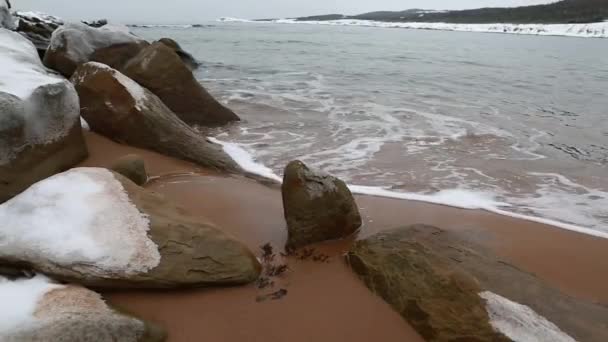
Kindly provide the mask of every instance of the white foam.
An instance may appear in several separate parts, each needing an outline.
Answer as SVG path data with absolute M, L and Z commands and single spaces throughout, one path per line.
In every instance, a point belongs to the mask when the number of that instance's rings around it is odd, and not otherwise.
M 504 209 L 510 207 L 510 204 L 496 200 L 496 196 L 492 193 L 462 189 L 450 189 L 442 190 L 432 194 L 424 194 L 392 191 L 381 187 L 354 185 L 348 184 L 349 189 L 356 194 L 423 202 L 464 209 L 483 210 L 501 215 L 552 226 L 597 237 L 608 239 L 608 232 L 601 231 L 555 220 L 512 212 Z M 269 168 L 256 161 L 250 153 L 235 143 L 221 141 L 215 138 L 207 138 L 211 141 L 221 145 L 226 153 L 232 157 L 242 168 L 249 172 L 275 181 L 282 182 L 282 178 Z
M 41 275 L 35 277 L 30 279 L 21 279 L 13 281 L 0 277 L 0 310 L 0 340 L 8 338 L 15 333 L 27 329 L 36 323 L 36 319 L 34 316 L 38 303 L 46 293 L 54 289 L 64 287 L 60 285 L 54 284 L 47 278 Z
M 86 268 L 88 273 L 101 276 L 138 274 L 143 273 L 157 266 L 161 260 L 158 248 L 148 236 L 149 220 L 130 200 L 122 185 L 106 168 L 76 168 L 38 182 L 19 195 L 0 206 L 0 257 L 15 259 L 39 265 L 51 264 L 73 269 Z
M 243 19 L 225 17 L 217 20 L 223 22 L 264 23 L 289 24 L 327 25 L 332 26 L 356 26 L 390 28 L 418 29 L 492 33 L 502 33 L 531 35 L 552 36 L 587 37 L 602 38 L 608 38 L 608 22 L 602 22 L 583 24 L 512 24 L 506 23 L 484 24 L 464 24 L 435 22 L 431 23 L 421 22 L 386 22 L 366 20 L 347 19 L 320 21 L 299 21 L 295 19 L 279 19 L 263 21 L 254 21 Z
M 496 330 L 504 334 L 515 342 L 576 342 L 574 339 L 562 331 L 554 324 L 538 314 L 527 306 L 516 303 L 494 293 L 486 291 L 479 294 L 487 303 L 487 310 L 490 317 L 490 323 Z

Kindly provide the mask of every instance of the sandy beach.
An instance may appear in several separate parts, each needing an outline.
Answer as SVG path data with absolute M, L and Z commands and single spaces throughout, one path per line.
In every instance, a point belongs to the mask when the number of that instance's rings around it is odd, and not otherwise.
M 255 285 L 231 288 L 203 289 L 177 292 L 121 291 L 104 293 L 110 303 L 167 327 L 171 341 L 193 341 L 202 338 L 213 341 L 371 341 L 423 341 L 384 301 L 371 294 L 349 269 L 342 257 L 352 241 L 345 240 L 315 246 L 314 253 L 330 257 L 324 262 L 287 257 L 289 271 L 277 279 L 273 288 L 258 289 Z M 358 195 L 357 200 L 364 218 L 364 224 L 358 236 L 365 237 L 380 231 L 416 223 L 428 224 L 474 236 L 476 241 L 491 249 L 507 262 L 545 281 L 569 296 L 608 306 L 608 241 L 558 228 L 475 210 L 465 210 L 416 202 Z M 242 177 L 231 177 L 212 173 L 188 163 L 147 151 L 118 144 L 93 133 L 85 133 L 91 157 L 80 166 L 106 166 L 123 154 L 136 153 L 142 156 L 153 179 L 146 188 L 163 194 L 191 212 L 213 222 L 259 252 L 262 244 L 271 243 L 276 251 L 281 250 L 287 236 L 282 211 L 280 190 Z M 256 301 L 257 297 L 279 290 L 286 289 L 288 294 L 277 300 Z

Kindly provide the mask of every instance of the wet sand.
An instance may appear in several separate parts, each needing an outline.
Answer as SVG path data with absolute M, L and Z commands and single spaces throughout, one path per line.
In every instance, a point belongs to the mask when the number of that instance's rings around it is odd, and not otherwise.
M 290 271 L 277 279 L 274 289 L 259 290 L 253 285 L 243 287 L 161 292 L 133 291 L 104 293 L 109 302 L 167 327 L 172 341 L 347 341 L 421 341 L 418 335 L 384 302 L 370 293 L 345 265 L 341 256 L 348 248 L 349 240 L 316 246 L 317 252 L 329 255 L 329 262 L 302 261 L 291 257 L 287 260 Z M 534 274 L 570 296 L 608 305 L 608 240 L 601 239 L 540 224 L 475 210 L 465 210 L 423 203 L 358 195 L 357 200 L 364 218 L 364 225 L 358 237 L 364 237 L 379 231 L 416 223 L 424 223 L 468 234 L 492 249 L 501 257 L 521 269 Z M 138 153 L 145 158 L 150 175 L 159 177 L 148 183 L 147 188 L 162 193 L 187 209 L 214 222 L 240 239 L 254 250 L 268 241 L 278 250 L 282 247 L 286 239 L 280 191 L 241 177 L 228 177 L 208 172 L 189 163 L 162 156 L 155 153 L 117 144 L 88 132 L 86 136 L 91 156 L 82 166 L 107 166 L 115 159 L 127 153 Z M 283 288 L 289 292 L 282 299 L 256 302 L 256 297 Z

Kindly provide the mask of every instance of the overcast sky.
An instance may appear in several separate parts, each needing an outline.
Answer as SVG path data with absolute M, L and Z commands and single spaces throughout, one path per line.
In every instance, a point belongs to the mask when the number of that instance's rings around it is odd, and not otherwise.
M 105 18 L 122 23 L 193 23 L 213 20 L 225 16 L 243 18 L 261 18 L 290 17 L 332 13 L 355 14 L 378 10 L 403 10 L 411 8 L 436 9 L 459 9 L 483 7 L 506 7 L 554 2 L 556 0 L 11 0 L 14 9 L 23 10 L 36 10 L 59 16 L 69 20 Z

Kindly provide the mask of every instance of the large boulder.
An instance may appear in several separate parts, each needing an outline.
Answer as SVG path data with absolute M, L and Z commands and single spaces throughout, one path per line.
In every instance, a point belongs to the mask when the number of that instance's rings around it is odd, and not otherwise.
M 147 172 L 145 167 L 145 163 L 142 157 L 138 155 L 134 154 L 130 154 L 122 157 L 117 160 L 111 165 L 110 169 L 115 172 L 119 173 L 132 181 L 136 184 L 141 186 L 147 182 L 148 178 Z
M 129 61 L 121 71 L 126 75 L 158 96 L 177 116 L 190 125 L 211 126 L 217 126 L 239 120 L 238 116 L 229 109 L 225 107 L 212 97 L 195 78 L 192 72 L 180 58 L 173 49 L 160 42 L 155 42 L 143 50 L 135 57 Z
M 433 253 L 423 245 L 409 239 L 402 229 L 392 232 L 382 233 L 361 241 L 357 241 L 347 255 L 348 262 L 352 268 L 372 291 L 389 303 L 428 342 L 467 341 L 488 342 L 511 341 L 507 337 L 493 329 L 485 302 L 479 295 L 481 291 L 480 286 L 474 278 L 454 267 L 445 259 Z
M 241 284 L 254 281 L 259 275 L 260 265 L 257 259 L 244 245 L 200 217 L 191 216 L 159 194 L 143 189 L 124 177 L 105 168 L 75 168 L 37 183 L 18 196 L 0 206 L 0 265 L 41 272 L 59 280 L 77 283 L 98 288 L 167 288 Z
M 194 70 L 198 68 L 200 64 L 191 54 L 186 51 L 174 40 L 170 38 L 163 38 L 157 41 L 162 43 L 172 49 L 181 59 L 184 63 L 190 70 Z
M 118 68 L 122 67 L 125 63 L 142 49 L 149 44 L 144 40 L 130 33 L 126 27 L 109 25 L 96 28 L 80 23 L 70 23 L 62 26 L 53 32 L 49 47 L 44 57 L 44 64 L 48 67 L 56 70 L 68 78 L 72 75 L 78 66 L 90 61 L 97 61 Z
M 0 203 L 16 195 L 32 184 L 49 176 L 65 170 L 87 157 L 87 151 L 80 127 L 79 116 L 79 100 L 74 87 L 62 77 L 51 72 L 43 66 L 32 43 L 17 33 L 0 28 L 0 106 Z
M 160 342 L 166 340 L 166 334 L 163 329 L 141 320 L 116 311 L 109 307 L 100 295 L 83 287 L 72 285 L 61 285 L 53 282 L 41 275 L 28 279 L 17 279 L 13 281 L 0 277 L 0 299 L 4 305 L 0 312 L 0 340 L 7 342 L 27 341 L 32 342 L 60 341 L 65 342 L 93 341 L 104 342 L 120 341 L 125 342 Z
M 287 248 L 297 248 L 308 244 L 347 237 L 356 232 L 362 223 L 358 208 L 351 193 L 345 183 L 337 178 L 319 171 L 313 171 L 300 161 L 294 161 L 289 163 L 285 169 L 282 190 L 283 207 L 288 230 Z
M 226 154 L 220 146 L 209 142 L 192 128 L 179 119 L 171 110 L 167 108 L 159 98 L 124 75 L 109 67 L 99 63 L 90 62 L 79 67 L 72 79 L 80 98 L 82 115 L 92 130 L 108 137 L 116 141 L 139 147 L 149 149 L 178 158 L 191 161 L 206 167 L 232 172 L 241 172 L 240 167 Z
M 18 22 L 17 31 L 32 42 L 36 48 L 41 59 L 43 59 L 50 42 L 52 34 L 57 28 L 64 24 L 63 20 L 57 17 L 38 12 L 27 12 L 17 11 L 14 15 Z
M 11 6 L 9 1 L 7 0 L 0 0 L 0 28 L 5 28 L 10 30 L 14 30 L 15 28 L 15 23 L 10 10 Z

